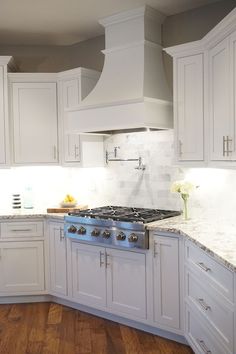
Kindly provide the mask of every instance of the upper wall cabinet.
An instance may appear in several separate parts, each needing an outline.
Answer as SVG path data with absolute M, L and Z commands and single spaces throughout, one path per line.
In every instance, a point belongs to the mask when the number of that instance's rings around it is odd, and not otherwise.
M 58 146 L 57 101 L 57 89 L 56 76 L 53 74 L 9 74 L 11 102 L 11 113 L 12 135 L 13 139 L 12 146 L 12 152 L 13 164 L 58 164 Z
M 104 164 L 104 159 L 100 153 L 103 155 L 103 138 L 95 135 L 87 139 L 77 134 L 73 134 L 68 131 L 64 117 L 64 113 L 65 109 L 69 109 L 78 106 L 81 102 L 92 90 L 95 86 L 100 76 L 99 72 L 93 70 L 82 68 L 77 68 L 63 72 L 61 72 L 58 76 L 59 110 L 62 133 L 62 142 L 61 146 L 62 156 L 62 164 L 67 165 L 96 166 Z M 96 145 L 96 150 L 90 154 L 90 153 L 85 150 L 88 148 L 92 151 L 94 145 Z M 92 139 L 93 144 L 87 145 L 85 142 Z M 93 157 L 92 160 L 88 160 L 88 156 Z M 100 157 L 96 162 L 96 156 Z M 84 158 L 85 154 L 87 158 Z
M 8 111 L 8 97 L 7 76 L 7 66 L 11 59 L 11 57 L 5 56 L 0 56 L 0 167 L 6 167 L 9 163 L 9 144 Z
M 204 131 L 203 127 L 204 123 L 203 100 L 203 54 L 191 55 L 190 56 L 177 58 L 175 61 L 174 102 L 178 104 L 174 105 L 175 128 L 176 155 L 178 161 L 204 161 L 204 141 L 203 137 Z
M 211 166 L 232 166 L 236 158 L 236 57 L 236 9 L 235 9 L 227 16 L 211 31 L 201 40 L 165 49 L 174 59 L 174 106 L 175 128 L 175 145 L 176 161 L 180 164 L 187 164 L 200 165 L 207 164 Z

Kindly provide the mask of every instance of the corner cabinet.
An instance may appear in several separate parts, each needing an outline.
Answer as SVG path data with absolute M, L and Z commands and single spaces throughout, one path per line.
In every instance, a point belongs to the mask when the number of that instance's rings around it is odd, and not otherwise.
M 59 164 L 58 151 L 57 97 L 57 89 L 56 76 L 52 74 L 26 74 L 17 73 L 9 74 L 10 88 L 11 110 L 12 136 L 13 136 L 12 149 L 13 164 Z
M 11 59 L 11 57 L 5 56 L 0 56 L 0 167 L 5 167 L 10 164 L 9 163 L 9 133 L 8 110 L 8 96 L 7 75 L 7 66 Z
M 58 74 L 58 83 L 59 105 L 59 114 L 62 133 L 62 144 L 61 148 L 62 154 L 62 165 L 89 167 L 96 167 L 103 166 L 104 164 L 103 137 L 94 135 L 83 135 L 72 133 L 67 129 L 66 122 L 64 118 L 65 110 L 78 106 L 81 102 L 92 90 L 95 86 L 100 76 L 100 73 L 94 70 L 82 68 L 78 68 L 66 71 L 65 71 Z
M 198 41 L 177 46 L 165 49 L 165 51 L 173 57 L 174 63 L 174 85 L 175 149 L 176 162 L 181 165 L 186 165 L 199 166 L 206 165 L 214 167 L 231 167 L 236 166 L 236 58 L 236 9 L 235 9 L 204 37 Z

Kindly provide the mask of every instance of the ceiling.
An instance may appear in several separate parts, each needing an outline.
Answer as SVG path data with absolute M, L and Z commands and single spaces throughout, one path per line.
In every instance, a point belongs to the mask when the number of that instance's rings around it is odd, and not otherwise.
M 105 17 L 118 12 L 138 7 L 147 4 L 157 9 L 167 15 L 171 15 L 182 12 L 205 5 L 213 3 L 220 0 L 1 0 L 0 5 L 0 44 L 4 45 L 70 45 L 103 34 L 103 29 L 98 23 L 98 19 Z

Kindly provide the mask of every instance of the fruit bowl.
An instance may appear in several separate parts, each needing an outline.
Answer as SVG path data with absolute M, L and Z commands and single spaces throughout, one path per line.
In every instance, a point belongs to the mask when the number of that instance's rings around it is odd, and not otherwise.
M 66 202 L 62 201 L 60 204 L 61 207 L 66 208 L 72 208 L 76 206 L 77 205 L 77 201 L 70 202 Z

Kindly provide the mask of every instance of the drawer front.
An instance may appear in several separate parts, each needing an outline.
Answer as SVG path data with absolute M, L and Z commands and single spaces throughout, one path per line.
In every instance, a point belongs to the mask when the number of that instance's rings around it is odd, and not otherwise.
M 194 277 L 187 270 L 186 275 L 186 281 L 187 299 L 196 309 L 203 316 L 209 321 L 209 324 L 212 328 L 212 330 L 219 339 L 228 347 L 231 352 L 233 352 L 234 340 L 234 315 L 233 311 L 228 308 L 224 303 L 224 298 L 219 296 L 214 293 L 211 288 L 204 289 L 199 283 L 197 279 Z
M 196 273 L 200 278 L 204 279 L 212 286 L 224 296 L 232 302 L 234 302 L 234 274 L 229 270 L 209 256 L 202 250 L 188 242 L 186 242 L 185 253 L 186 261 L 190 264 Z
M 186 325 L 186 337 L 189 343 L 196 354 L 230 354 L 231 352 L 224 348 L 213 335 L 208 328 L 204 320 L 199 318 L 196 314 L 191 308 L 187 306 L 185 315 Z
M 1 239 L 29 238 L 36 237 L 43 237 L 44 233 L 44 227 L 43 221 L 30 221 L 24 222 L 19 221 L 15 222 L 5 222 L 1 224 Z

